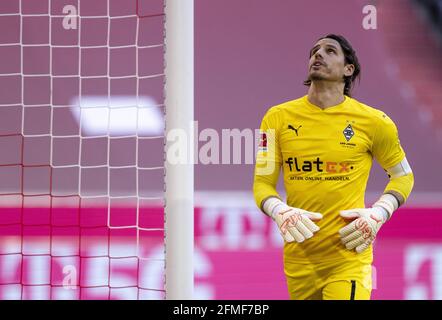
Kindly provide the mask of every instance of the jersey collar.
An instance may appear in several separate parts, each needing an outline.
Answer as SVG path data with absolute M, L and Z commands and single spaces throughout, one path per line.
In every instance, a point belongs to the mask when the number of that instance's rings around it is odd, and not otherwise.
M 313 111 L 326 113 L 341 109 L 348 103 L 350 99 L 348 96 L 344 95 L 344 100 L 342 103 L 332 106 L 329 107 L 325 109 L 323 109 L 316 105 L 311 103 L 308 99 L 308 95 L 305 95 L 303 98 L 304 105 Z

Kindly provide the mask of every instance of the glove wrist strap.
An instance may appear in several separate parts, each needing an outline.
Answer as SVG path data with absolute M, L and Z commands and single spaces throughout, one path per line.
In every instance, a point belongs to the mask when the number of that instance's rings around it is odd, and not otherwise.
M 397 200 L 393 195 L 389 194 L 383 194 L 379 199 L 378 201 L 373 204 L 373 207 L 379 207 L 383 208 L 387 212 L 388 216 L 387 220 L 390 219 L 393 213 L 399 206 Z
M 264 202 L 263 207 L 263 211 L 273 219 L 274 219 L 277 213 L 287 209 L 290 207 L 288 206 L 278 198 L 274 197 L 271 197 Z

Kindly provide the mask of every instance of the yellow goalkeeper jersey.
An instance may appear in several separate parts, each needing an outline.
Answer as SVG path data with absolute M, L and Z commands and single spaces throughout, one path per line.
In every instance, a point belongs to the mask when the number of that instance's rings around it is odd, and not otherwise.
M 365 207 L 364 198 L 367 182 L 374 157 L 384 169 L 392 167 L 401 161 L 406 156 L 400 144 L 396 126 L 390 118 L 382 112 L 347 96 L 342 104 L 323 109 L 309 102 L 307 96 L 270 108 L 263 118 L 261 126 L 261 140 L 257 154 L 253 190 L 256 203 L 261 208 L 262 201 L 271 196 L 280 197 L 275 189 L 282 166 L 287 205 L 310 211 L 322 213 L 324 218 L 317 223 L 320 229 L 312 238 L 300 243 L 284 243 L 284 259 L 286 263 L 295 262 L 317 262 L 342 259 L 354 259 L 366 263 L 372 263 L 372 247 L 360 254 L 348 250 L 341 243 L 338 231 L 348 223 L 338 215 L 340 210 Z

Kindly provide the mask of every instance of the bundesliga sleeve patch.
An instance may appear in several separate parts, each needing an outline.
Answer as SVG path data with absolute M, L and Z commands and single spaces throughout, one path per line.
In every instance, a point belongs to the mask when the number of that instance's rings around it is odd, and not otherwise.
M 260 141 L 258 149 L 258 151 L 267 152 L 267 133 L 265 132 L 260 132 Z

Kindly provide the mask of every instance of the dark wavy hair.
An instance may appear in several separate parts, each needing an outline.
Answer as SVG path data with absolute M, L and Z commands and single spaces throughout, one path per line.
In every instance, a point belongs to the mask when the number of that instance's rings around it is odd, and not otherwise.
M 354 86 L 355 81 L 357 78 L 360 82 L 361 71 L 361 67 L 359 62 L 355 51 L 351 45 L 346 38 L 341 35 L 329 34 L 321 38 L 317 41 L 324 39 L 333 39 L 339 43 L 343 51 L 345 59 L 345 64 L 354 64 L 354 73 L 350 76 L 344 76 L 344 84 L 345 82 L 344 91 L 344 95 L 351 97 L 351 92 Z M 311 80 L 305 80 L 303 85 L 310 86 Z

